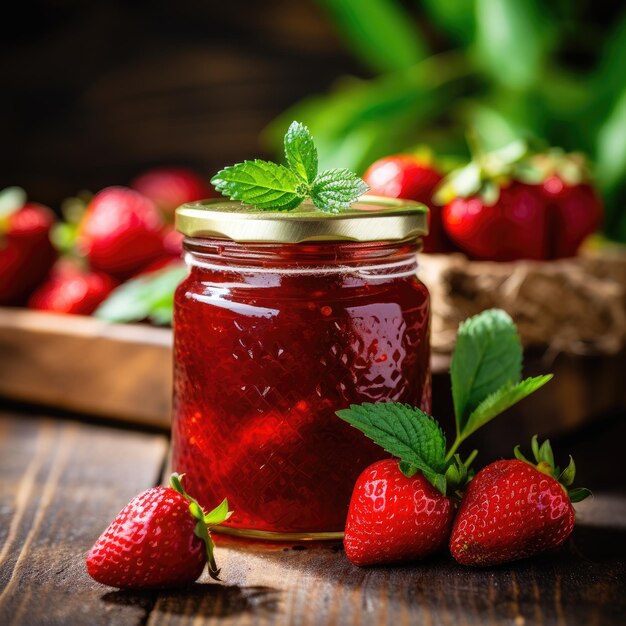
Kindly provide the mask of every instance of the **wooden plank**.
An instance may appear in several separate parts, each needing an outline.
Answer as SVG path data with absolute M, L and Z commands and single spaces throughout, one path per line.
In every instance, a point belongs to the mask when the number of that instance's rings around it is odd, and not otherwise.
M 103 624 L 141 624 L 146 618 L 151 605 L 115 606 L 103 604 L 100 599 L 106 589 L 89 578 L 85 568 L 84 555 L 106 525 L 130 498 L 142 490 L 158 482 L 165 456 L 167 443 L 164 436 L 137 433 L 58 420 L 37 419 L 0 412 L 0 624 L 98 625 Z
M 361 569 L 351 565 L 338 545 L 271 546 L 240 542 L 216 535 L 224 585 L 218 585 L 204 578 L 189 590 L 160 595 L 150 615 L 148 626 L 270 625 L 285 626 L 292 624 L 315 626 L 338 625 L 378 626 L 384 624 L 401 626 L 413 624 L 483 626 L 511 624 L 517 626 L 536 624 L 562 626 L 622 625 L 626 602 L 623 591 L 626 585 L 626 497 L 597 497 L 580 507 L 579 525 L 566 548 L 549 555 L 491 569 L 475 569 L 459 567 L 449 556 L 441 555 L 412 566 Z M 117 591 L 106 595 L 106 601 L 114 604 L 146 601 L 141 594 Z
M 169 428 L 171 385 L 171 330 L 141 325 L 110 324 L 90 317 L 62 315 L 5 308 L 0 308 L 0 395 L 12 399 L 115 419 L 128 420 L 148 425 Z
M 561 551 L 531 560 L 485 570 L 463 569 L 444 554 L 412 566 L 360 569 L 349 564 L 339 544 L 273 545 L 237 541 L 230 537 L 215 535 L 224 584 L 216 584 L 204 577 L 189 589 L 172 592 L 126 592 L 109 589 L 88 579 L 84 565 L 84 553 L 116 512 L 136 493 L 158 481 L 165 458 L 166 442 L 163 437 L 57 420 L 34 419 L 6 413 L 0 417 L 0 624 L 91 624 L 170 626 L 246 625 L 363 626 L 424 624 L 435 625 L 606 625 L 621 624 L 626 605 L 626 495 L 598 495 L 578 506 L 579 523 L 572 538 Z

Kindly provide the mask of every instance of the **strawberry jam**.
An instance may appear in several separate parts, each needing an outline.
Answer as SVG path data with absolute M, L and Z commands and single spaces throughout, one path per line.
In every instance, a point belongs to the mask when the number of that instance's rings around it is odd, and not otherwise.
M 334 412 L 355 402 L 402 401 L 430 410 L 429 293 L 416 276 L 417 237 L 402 241 L 324 241 L 293 243 L 237 243 L 227 239 L 187 237 L 184 244 L 190 273 L 175 293 L 173 450 L 173 470 L 186 474 L 186 488 L 209 510 L 226 496 L 234 513 L 226 524 L 234 529 L 305 534 L 343 531 L 352 489 L 360 471 L 386 454 L 358 431 L 339 419 Z

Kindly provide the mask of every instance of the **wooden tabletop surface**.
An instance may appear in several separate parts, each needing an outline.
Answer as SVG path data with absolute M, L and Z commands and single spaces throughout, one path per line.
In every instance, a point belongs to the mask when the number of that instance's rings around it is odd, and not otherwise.
M 188 625 L 346 625 L 363 626 L 424 624 L 429 625 L 591 625 L 624 624 L 626 609 L 626 496 L 623 491 L 596 490 L 595 496 L 578 507 L 578 524 L 570 541 L 558 552 L 515 564 L 482 570 L 462 568 L 444 554 L 408 567 L 361 569 L 351 566 L 339 544 L 270 545 L 238 542 L 218 535 L 218 557 L 224 584 L 209 582 L 205 576 L 187 591 L 142 593 L 117 591 L 92 582 L 85 571 L 84 554 L 115 514 L 135 494 L 160 482 L 167 462 L 168 439 L 163 435 L 21 410 L 0 410 L 0 625 Z

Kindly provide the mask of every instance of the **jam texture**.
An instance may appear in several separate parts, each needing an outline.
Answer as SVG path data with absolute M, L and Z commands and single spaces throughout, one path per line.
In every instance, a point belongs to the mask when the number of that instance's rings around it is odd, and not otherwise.
M 416 277 L 415 244 L 343 243 L 246 245 L 208 240 L 186 242 L 191 272 L 175 295 L 173 470 L 186 474 L 186 489 L 209 509 L 227 496 L 234 514 L 227 523 L 232 527 L 265 531 L 309 533 L 343 530 L 353 485 L 364 467 L 388 455 L 363 435 L 335 416 L 335 411 L 354 403 L 385 401 L 407 402 L 430 412 L 429 292 Z

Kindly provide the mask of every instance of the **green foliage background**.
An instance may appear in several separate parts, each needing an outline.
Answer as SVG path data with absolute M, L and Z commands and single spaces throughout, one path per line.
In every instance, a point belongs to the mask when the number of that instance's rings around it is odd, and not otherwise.
M 487 148 L 497 148 L 518 137 L 534 138 L 570 150 L 587 152 L 607 205 L 605 233 L 613 239 L 626 241 L 626 6 L 619 2 L 594 4 L 590 1 L 552 0 L 372 0 L 316 0 L 333 21 L 348 46 L 371 72 L 371 78 L 342 77 L 329 94 L 312 96 L 286 112 L 267 129 L 266 138 L 278 153 L 285 128 L 294 118 L 308 125 L 317 142 L 321 168 L 348 167 L 361 173 L 376 157 L 428 144 L 439 154 L 467 157 L 464 136 L 467 128 L 475 128 Z

